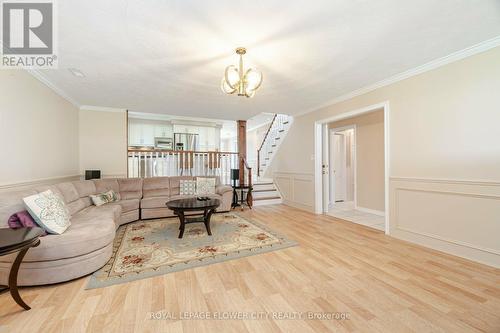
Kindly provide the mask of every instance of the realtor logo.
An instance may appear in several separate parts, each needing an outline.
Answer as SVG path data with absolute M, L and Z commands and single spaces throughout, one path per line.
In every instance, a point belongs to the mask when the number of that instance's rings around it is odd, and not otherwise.
M 3 1 L 2 6 L 2 61 L 1 63 L 3 68 L 55 68 L 57 57 L 54 53 L 55 19 L 53 1 L 28 2 L 14 1 Z

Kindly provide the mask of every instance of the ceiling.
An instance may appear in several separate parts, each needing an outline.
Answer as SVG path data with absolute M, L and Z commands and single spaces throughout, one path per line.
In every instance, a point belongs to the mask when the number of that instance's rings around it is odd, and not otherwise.
M 195 0 L 118 0 L 96 1 L 58 0 L 59 36 L 59 69 L 40 71 L 44 78 L 81 105 L 127 108 L 131 111 L 224 119 L 247 119 L 261 112 L 296 114 L 312 109 L 337 97 L 439 58 L 500 35 L 500 0 L 472 0 L 379 0 L 375 1 L 331 0 L 259 0 L 253 1 Z M 264 74 L 264 83 L 253 99 L 224 95 L 219 88 L 224 67 L 238 62 L 233 50 L 239 46 L 247 47 L 246 64 L 258 67 Z M 75 77 L 67 68 L 76 68 L 85 74 L 84 78 Z

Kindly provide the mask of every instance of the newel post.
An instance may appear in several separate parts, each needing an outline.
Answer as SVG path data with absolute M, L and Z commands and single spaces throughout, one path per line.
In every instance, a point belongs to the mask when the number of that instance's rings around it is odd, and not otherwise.
M 241 186 L 245 185 L 244 174 L 244 167 L 245 169 L 244 161 L 246 158 L 246 137 L 247 133 L 246 128 L 246 120 L 238 120 L 237 123 L 237 136 L 239 159 L 239 182 Z

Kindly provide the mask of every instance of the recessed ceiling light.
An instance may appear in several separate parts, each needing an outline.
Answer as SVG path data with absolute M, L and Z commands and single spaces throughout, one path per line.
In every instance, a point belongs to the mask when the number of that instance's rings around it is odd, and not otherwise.
M 79 78 L 84 78 L 85 76 L 85 74 L 79 70 L 75 68 L 69 68 L 68 70 L 75 76 Z

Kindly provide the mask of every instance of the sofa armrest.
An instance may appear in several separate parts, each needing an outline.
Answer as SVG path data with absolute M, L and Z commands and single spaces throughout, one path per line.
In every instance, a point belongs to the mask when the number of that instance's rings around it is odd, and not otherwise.
M 228 192 L 232 192 L 232 190 L 233 190 L 231 186 L 223 185 L 216 187 L 216 194 L 223 195 L 223 194 Z

